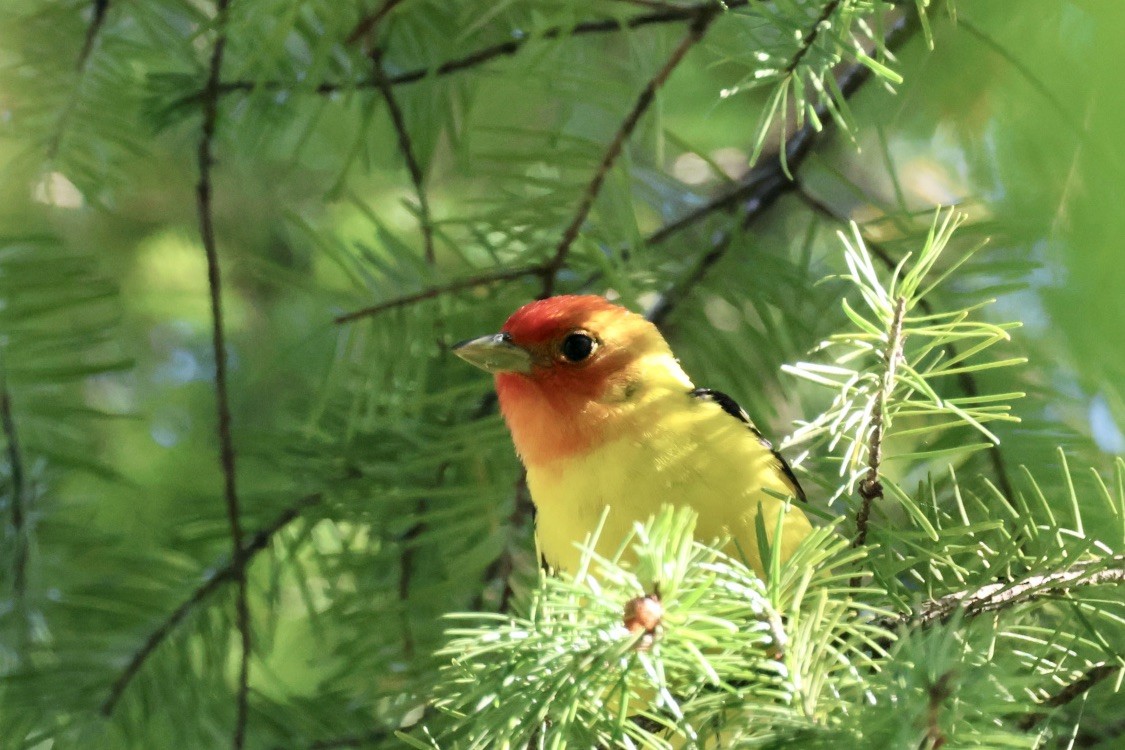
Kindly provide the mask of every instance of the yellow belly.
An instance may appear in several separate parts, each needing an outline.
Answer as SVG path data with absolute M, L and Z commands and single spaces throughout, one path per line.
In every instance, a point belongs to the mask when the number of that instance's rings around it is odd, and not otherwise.
M 745 425 L 713 404 L 678 394 L 645 405 L 630 417 L 641 427 L 584 454 L 528 467 L 528 485 L 537 509 L 537 534 L 540 550 L 547 564 L 558 570 L 574 572 L 581 557 L 579 546 L 593 533 L 607 508 L 605 524 L 595 548 L 604 557 L 614 554 L 635 523 L 647 520 L 663 505 L 688 506 L 699 514 L 695 535 L 703 542 L 728 537 L 727 554 L 742 557 L 761 575 L 764 570 L 758 549 L 756 525 L 760 505 L 770 541 L 785 503 L 764 491 L 766 487 L 784 496 L 792 495 L 775 457 Z M 783 523 L 780 550 L 784 560 L 810 531 L 809 522 L 799 509 L 791 505 Z

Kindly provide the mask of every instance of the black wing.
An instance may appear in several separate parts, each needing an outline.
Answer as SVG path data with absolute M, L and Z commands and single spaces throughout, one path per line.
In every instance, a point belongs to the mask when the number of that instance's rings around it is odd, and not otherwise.
M 689 392 L 689 396 L 715 402 L 728 414 L 744 423 L 764 447 L 770 450 L 776 461 L 778 468 L 798 499 L 803 502 L 807 502 L 807 498 L 791 468 L 782 456 L 762 434 L 756 427 L 745 410 L 729 395 L 715 390 L 703 388 L 697 388 Z

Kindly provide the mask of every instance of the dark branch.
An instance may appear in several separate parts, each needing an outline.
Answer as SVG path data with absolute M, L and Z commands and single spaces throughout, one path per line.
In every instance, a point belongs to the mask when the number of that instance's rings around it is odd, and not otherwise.
M 96 41 L 108 15 L 110 0 L 92 0 L 93 13 L 76 65 L 78 75 L 75 89 L 68 98 L 58 118 L 46 148 L 47 161 L 53 161 L 61 151 L 63 140 L 75 111 L 80 101 L 80 90 Z
M 5 371 L 0 367 L 0 421 L 7 449 L 11 490 L 11 519 L 14 543 L 12 567 L 13 575 L 12 593 L 15 613 L 19 620 L 17 627 L 21 634 L 26 634 L 26 581 L 28 557 L 26 518 L 28 499 L 25 473 L 18 432 L 12 410 L 11 398 Z M 24 644 L 20 643 L 21 659 Z
M 348 323 L 360 318 L 374 316 L 389 310 L 411 305 L 418 302 L 436 298 L 442 295 L 484 286 L 503 281 L 509 281 L 524 277 L 544 275 L 544 264 L 533 265 L 485 272 L 474 276 L 430 287 L 414 293 L 395 298 L 348 313 L 337 316 L 333 321 L 338 324 Z
M 784 70 L 786 76 L 793 74 L 801 62 L 814 45 L 823 28 L 828 24 L 828 20 L 841 4 L 842 0 L 833 0 L 824 6 L 816 21 L 805 35 L 799 48 Z
M 424 256 L 428 264 L 433 265 L 435 261 L 435 255 L 432 224 L 428 197 L 424 185 L 425 176 L 415 152 L 404 114 L 395 97 L 391 86 L 388 82 L 382 64 L 382 54 L 379 49 L 372 56 L 378 87 L 387 107 L 397 137 L 399 149 L 409 172 L 418 202 L 420 228 L 423 236 Z M 396 4 L 397 0 L 389 0 L 387 5 Z
M 92 16 L 77 63 L 77 70 L 83 71 L 86 67 L 93 50 L 95 43 L 107 17 L 110 4 L 110 0 L 93 0 L 92 6 L 93 10 Z
M 753 170 L 736 185 L 697 209 L 654 232 L 647 240 L 648 244 L 658 244 L 672 235 L 716 213 L 737 210 L 739 226 L 726 229 L 715 236 L 708 250 L 692 267 L 683 278 L 673 284 L 646 315 L 660 326 L 726 254 L 738 232 L 746 230 L 772 207 L 780 196 L 794 189 L 797 183 L 785 173 L 785 164 L 794 176 L 814 147 L 830 129 L 834 120 L 829 116 L 826 105 L 820 104 L 815 111 L 824 126 L 818 131 L 809 121 L 786 140 L 783 159 L 773 159 Z M 873 75 L 869 67 L 857 61 L 837 80 L 841 94 L 845 101 L 855 95 Z M 884 45 L 889 50 L 896 50 L 910 38 L 919 26 L 917 16 L 907 13 L 894 23 L 885 38 Z
M 230 0 L 216 0 L 215 24 L 217 31 L 210 59 L 208 79 L 202 97 L 203 117 L 198 152 L 199 181 L 197 187 L 197 201 L 201 240 L 206 255 L 212 324 L 212 340 L 216 371 L 215 376 L 217 423 L 220 462 L 224 481 L 224 495 L 232 546 L 232 559 L 237 562 L 242 555 L 243 539 L 236 479 L 236 461 L 232 435 L 227 376 L 226 345 L 223 319 L 221 274 L 214 228 L 212 172 L 213 162 L 213 143 L 217 125 L 220 78 L 226 43 L 226 25 Z M 239 564 L 236 575 L 237 590 L 236 603 L 237 624 L 241 647 L 236 698 L 236 721 L 232 739 L 233 750 L 241 750 L 244 744 L 248 704 L 249 667 L 252 645 L 245 568 Z
M 384 18 L 402 2 L 402 0 L 386 0 L 383 4 L 373 12 L 365 16 L 360 20 L 346 39 L 346 44 L 351 44 L 368 35 L 377 28 Z
M 496 611 L 503 612 L 507 610 L 514 592 L 511 583 L 511 577 L 515 570 L 514 562 L 517 549 L 515 536 L 535 517 L 535 509 L 529 494 L 526 470 L 522 468 L 514 486 L 513 509 L 507 521 L 507 537 L 500 553 L 485 570 L 482 583 L 482 589 L 474 600 L 472 609 L 477 612 L 483 608 L 488 587 L 495 581 L 500 583 L 500 593 L 497 600 Z
M 551 27 L 538 33 L 529 33 L 519 30 L 512 30 L 510 40 L 487 46 L 441 64 L 434 68 L 420 68 L 407 71 L 388 77 L 387 82 L 392 86 L 415 83 L 430 77 L 442 77 L 474 68 L 500 58 L 514 55 L 530 42 L 593 34 L 614 33 L 643 27 L 695 20 L 702 13 L 716 6 L 712 1 L 636 15 L 623 20 L 614 18 L 585 21 L 572 25 Z M 246 81 L 234 81 L 222 84 L 220 94 L 252 91 L 256 89 L 303 91 L 301 85 L 275 81 L 262 82 Z M 378 88 L 375 80 L 359 80 L 350 83 L 325 82 L 310 90 L 318 94 L 329 94 L 366 88 Z M 747 6 L 755 0 L 727 0 L 720 9 L 733 10 Z
M 598 195 L 608 173 L 622 152 L 626 143 L 644 114 L 654 101 L 656 94 L 686 55 L 703 37 L 720 10 L 719 5 L 706 5 L 699 9 L 687 33 L 657 73 L 649 80 L 616 132 L 592 178 L 581 198 L 572 220 L 565 229 L 553 255 L 544 266 L 543 297 L 549 296 L 553 291 L 555 277 L 564 265 L 568 254 Z
M 266 548 L 274 536 L 299 516 L 303 510 L 322 501 L 320 495 L 310 495 L 301 499 L 288 508 L 269 524 L 259 530 L 240 551 L 225 564 L 217 569 L 209 576 L 153 630 L 138 650 L 133 655 L 110 687 L 109 692 L 100 709 L 102 714 L 107 717 L 111 715 L 127 687 L 156 649 L 193 610 L 224 584 L 241 578 L 246 567 L 257 554 Z
M 942 706 L 952 693 L 950 684 L 954 673 L 946 671 L 936 681 L 928 686 L 928 698 L 926 736 L 923 746 L 929 750 L 937 750 L 945 745 L 948 739 L 940 724 L 940 712 Z
M 1066 685 L 1039 705 L 1048 708 L 1057 708 L 1065 705 L 1082 696 L 1099 683 L 1118 674 L 1124 668 L 1119 664 L 1107 664 L 1103 663 L 1090 668 L 1079 678 L 1073 682 Z M 1037 711 L 1024 715 L 1017 725 L 1024 731 L 1030 731 L 1040 724 L 1047 716 L 1047 712 Z
M 903 323 L 906 307 L 906 299 L 900 296 L 896 301 L 888 333 L 887 344 L 884 354 L 884 372 L 881 384 L 876 392 L 871 421 L 871 430 L 868 448 L 868 467 L 866 475 L 860 482 L 858 489 L 861 500 L 861 505 L 856 517 L 856 535 L 851 546 L 860 547 L 866 543 L 870 511 L 874 500 L 883 498 L 883 487 L 879 479 L 882 459 L 882 446 L 885 429 L 885 404 L 890 400 L 895 384 L 895 375 L 898 363 L 902 356 L 904 340 Z

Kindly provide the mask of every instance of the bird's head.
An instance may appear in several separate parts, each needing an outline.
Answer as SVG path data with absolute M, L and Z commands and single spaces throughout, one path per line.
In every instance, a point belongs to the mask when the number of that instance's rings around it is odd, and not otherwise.
M 464 342 L 453 349 L 459 357 L 494 374 L 501 409 L 519 453 L 527 463 L 541 463 L 585 451 L 623 431 L 637 404 L 655 388 L 689 389 L 691 385 L 656 327 L 641 316 L 600 297 L 567 295 L 548 298 L 527 304 L 511 315 L 499 333 Z

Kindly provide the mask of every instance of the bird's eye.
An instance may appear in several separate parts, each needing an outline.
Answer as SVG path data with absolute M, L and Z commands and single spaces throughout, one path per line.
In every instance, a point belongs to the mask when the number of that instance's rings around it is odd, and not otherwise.
M 595 339 L 584 333 L 570 333 L 563 341 L 561 347 L 561 352 L 564 358 L 571 362 L 579 362 L 585 360 L 594 350 L 596 346 Z

